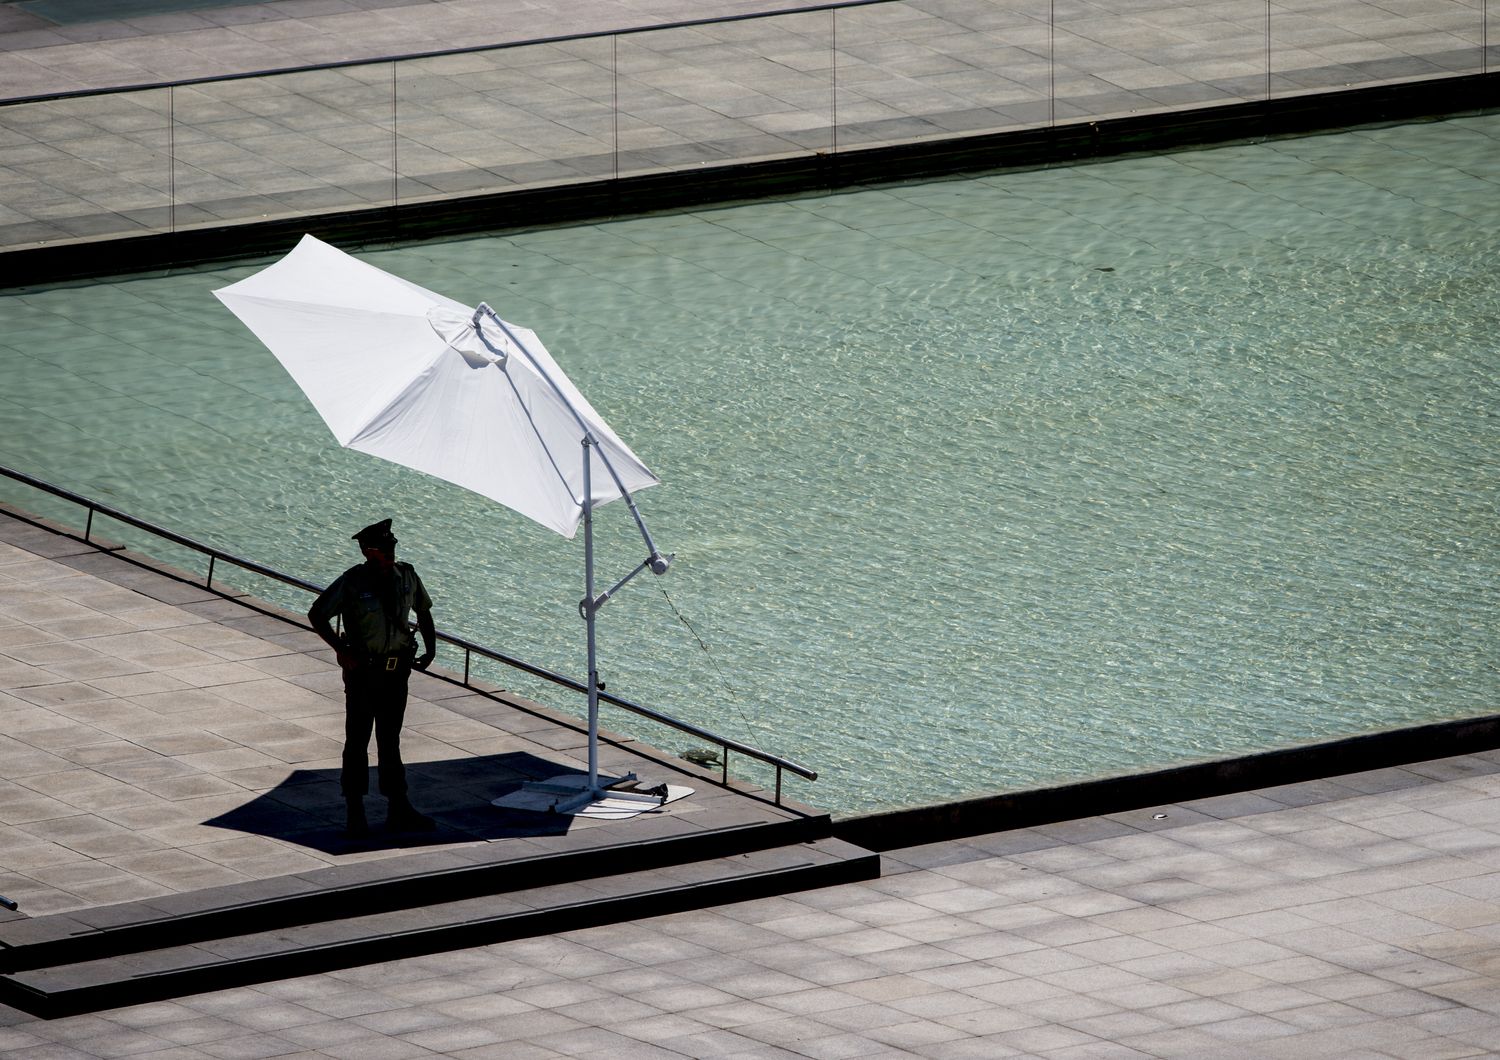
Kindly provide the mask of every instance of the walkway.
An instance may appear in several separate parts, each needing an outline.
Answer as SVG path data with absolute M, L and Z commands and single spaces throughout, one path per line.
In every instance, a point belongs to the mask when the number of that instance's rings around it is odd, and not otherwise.
M 881 879 L 47 1021 L 0 1007 L 0 1057 L 549 1057 L 609 1052 L 622 1057 L 1462 1057 L 1500 1054 L 1500 753 L 1488 753 L 887 853 Z M 35 914 L 76 912 L 348 864 L 386 864 L 432 851 L 338 844 L 330 780 L 338 738 L 337 676 L 314 640 L 191 589 L 166 600 L 106 575 L 108 557 L 62 556 L 9 525 L 0 553 L 0 889 Z M 519 38 L 707 13 L 708 0 L 651 3 L 352 0 L 288 0 L 193 9 L 140 21 L 47 26 L 15 3 L 0 8 L 0 83 L 14 94 L 209 72 L 426 48 L 428 41 Z M 154 216 L 114 196 L 171 183 L 153 176 L 129 187 L 132 142 L 48 114 L 36 136 L 0 146 L 0 240 L 110 236 Z M 1078 92 L 1104 106 L 1144 96 L 1199 102 L 1244 73 L 1211 44 L 1254 34 L 1214 5 L 1130 5 L 1129 15 L 1096 6 L 1057 41 L 1089 62 Z M 1357 2 L 1297 15 L 1283 68 L 1321 79 L 1389 62 L 1393 79 L 1439 68 L 1479 40 L 1470 6 L 1421 0 L 1402 15 L 1362 21 Z M 960 33 L 928 34 L 964 4 L 918 5 L 859 49 L 863 69 L 891 89 L 851 114 L 872 136 L 899 132 L 907 119 L 1005 108 L 965 94 L 968 75 L 933 39 L 993 54 L 1015 35 L 959 22 Z M 424 678 L 411 716 L 417 768 L 481 757 L 577 762 L 579 731 L 544 711 L 498 708 Z M 223 144 L 261 142 L 288 169 L 296 151 L 344 134 L 282 127 L 287 114 L 234 114 L 195 161 L 225 220 L 265 207 L 274 179 L 258 187 Z M 665 120 L 641 126 L 642 152 L 742 137 L 740 126 L 798 143 L 800 108 L 732 113 L 722 100 L 708 135 L 688 122 L 660 145 Z M 248 829 L 236 814 L 300 769 L 310 773 L 285 805 L 307 824 L 299 841 Z M 434 140 L 426 177 L 519 165 L 522 158 L 467 161 Z M 1006 56 L 1033 79 L 1022 100 L 1036 104 L 1041 23 L 1028 19 L 1029 38 Z M 487 852 L 517 839 L 446 833 L 444 854 Z M 656 70 L 720 74 L 720 41 L 691 66 L 684 54 Z M 596 158 L 613 141 L 586 127 L 568 159 Z M 1369 31 L 1326 45 L 1334 8 Z M 690 827 L 708 803 L 695 794 L 669 815 Z M 560 65 L 551 86 L 577 87 Z M 101 196 L 88 216 L 72 206 Z
M 1454 1057 L 1495 1055 L 1500 1039 L 1500 751 L 892 852 L 879 879 L 46 1021 L 0 1007 L 0 1057 L 350 1057 L 742 1057 Z M 324 816 L 323 843 L 290 842 L 229 819 L 297 770 L 332 768 L 339 716 L 332 667 L 306 635 L 175 582 L 183 598 L 164 601 L 154 576 L 7 519 L 0 554 L 0 885 L 29 912 L 61 911 L 284 874 L 339 861 L 414 856 L 398 847 L 358 850 L 331 840 L 329 780 L 310 779 L 282 811 Z M 452 687 L 424 679 L 412 716 L 412 758 L 421 764 L 515 752 L 528 735 L 513 708 L 475 717 Z M 531 754 L 568 758 L 577 728 L 551 728 L 567 746 L 545 737 Z M 473 835 L 447 847 L 458 853 L 505 845 Z M 698 794 L 680 803 L 679 821 L 709 812 Z
M 492 810 L 489 800 L 514 791 L 522 782 L 587 771 L 586 733 L 572 717 L 509 693 L 486 696 L 433 676 L 414 673 L 403 741 L 414 802 L 442 825 L 436 836 L 389 839 L 378 831 L 385 802 L 374 794 L 367 800 L 377 833 L 370 842 L 353 842 L 342 836 L 343 804 L 338 785 L 344 718 L 341 680 L 330 650 L 312 633 L 240 602 L 170 578 L 0 512 L 0 890 L 33 918 L 295 875 L 339 865 L 379 861 L 365 873 L 409 874 L 416 855 L 444 855 L 447 864 L 481 865 L 602 842 L 639 842 L 668 835 L 791 821 L 803 815 L 704 781 L 705 771 L 628 740 L 600 745 L 601 770 L 695 788 L 695 795 L 628 821 L 583 820 Z
M 544 38 L 804 6 L 795 0 L 266 0 L 262 2 L 186 0 L 52 0 L 0 5 L 0 98 L 194 78 Z
M 1276 10 L 1155 0 L 1107 0 L 1077 7 L 1022 0 L 905 0 L 895 3 L 389 64 L 0 109 L 0 251 L 423 202 L 729 164 L 824 156 L 857 147 L 897 145 L 1053 125 L 1482 71 L 1483 10 L 1451 0 L 1419 0 L 1400 9 L 1363 0 Z M 208 76 L 782 9 L 787 0 L 437 0 L 311 0 L 209 5 L 201 0 L 136 0 L 111 6 L 72 0 L 0 5 L 0 98 Z M 68 17 L 103 7 L 162 13 L 90 23 Z

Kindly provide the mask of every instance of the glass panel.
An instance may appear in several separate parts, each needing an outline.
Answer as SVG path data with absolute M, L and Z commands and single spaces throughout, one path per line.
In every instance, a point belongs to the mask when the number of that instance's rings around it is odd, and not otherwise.
M 175 169 L 176 227 L 292 216 L 389 203 L 392 191 L 391 80 L 390 63 L 191 85 L 175 89 Z
M 318 213 L 735 161 L 744 161 L 1255 99 L 1491 70 L 1500 56 L 1500 4 L 1463 0 L 1229 0 L 1189 7 L 1089 0 L 924 0 L 797 14 L 383 64 L 0 107 L 0 246 L 12 247 Z
M 1485 16 L 1482 37 L 1484 42 L 1481 72 L 1488 73 L 1500 69 L 1500 4 L 1491 4 L 1486 2 L 1480 5 Z
M 1400 81 L 1408 81 L 1479 71 L 1482 60 L 1481 36 L 1484 28 L 1480 0 L 1431 0 L 1418 4 L 1375 4 L 1359 0 L 1278 0 L 1271 17 L 1271 50 L 1274 75 L 1273 92 L 1291 94 Z
M 164 229 L 169 225 L 168 93 L 162 89 L 0 106 L 0 186 L 5 189 L 0 206 L 0 244 L 8 248 L 83 238 L 135 235 Z
M 977 0 L 954 0 L 918 8 L 897 4 L 840 10 L 837 19 L 838 141 L 840 147 L 902 142 L 961 133 L 975 133 L 1046 124 L 1050 121 L 1049 91 L 1050 79 L 1048 8 L 1047 0 L 1027 0 L 1015 6 L 984 3 Z
M 1056 0 L 1057 121 L 1105 118 L 1264 99 L 1266 79 L 1265 6 L 1250 0 L 1191 7 L 1141 7 L 1123 4 L 1104 10 L 1086 0 Z
M 400 202 L 428 197 L 561 183 L 613 174 L 612 40 L 604 38 L 531 46 L 403 62 L 398 70 Z
M 831 12 L 816 12 L 619 36 L 619 141 L 621 174 L 735 161 L 740 162 L 825 151 L 832 146 Z

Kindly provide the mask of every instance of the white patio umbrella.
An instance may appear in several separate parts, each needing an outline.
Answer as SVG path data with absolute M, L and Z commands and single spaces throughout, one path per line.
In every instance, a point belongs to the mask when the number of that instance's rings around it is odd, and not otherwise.
M 578 392 L 533 332 L 503 320 L 485 303 L 471 308 L 357 260 L 308 234 L 289 254 L 262 271 L 213 293 L 265 344 L 296 381 L 342 445 L 430 474 L 497 501 L 570 539 L 584 523 L 586 596 L 579 606 L 588 627 L 588 787 L 561 810 L 604 799 L 598 773 L 598 691 L 595 616 L 602 605 L 629 580 L 646 569 L 662 575 L 672 558 L 658 552 L 630 492 L 660 482 Z M 648 557 L 606 593 L 595 592 L 592 529 L 592 510 L 615 499 L 625 499 L 646 544 Z

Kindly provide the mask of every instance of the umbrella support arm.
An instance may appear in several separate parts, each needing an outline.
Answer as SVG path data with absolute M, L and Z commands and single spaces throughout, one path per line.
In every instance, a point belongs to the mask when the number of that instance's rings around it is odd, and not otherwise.
M 600 459 L 627 505 L 647 547 L 648 558 L 641 567 L 649 566 L 654 574 L 664 574 L 674 557 L 670 555 L 663 556 L 657 548 L 634 499 L 603 447 L 599 446 L 588 425 L 562 388 L 502 318 L 486 302 L 481 302 L 474 311 L 472 325 L 481 342 L 493 353 L 502 358 L 506 355 L 485 337 L 480 323 L 481 317 L 487 317 L 497 325 L 516 349 L 520 350 L 538 373 L 567 408 L 583 431 L 584 459 L 584 505 L 586 514 L 591 506 L 589 446 L 595 446 Z M 596 602 L 596 608 L 638 572 L 638 568 Z M 587 600 L 595 600 L 591 591 Z
M 598 767 L 598 727 L 600 683 L 598 679 L 596 621 L 597 611 L 611 595 L 648 565 L 651 561 L 644 562 L 602 596 L 596 596 L 594 585 L 593 505 L 591 490 L 591 448 L 597 446 L 597 442 L 587 431 L 582 440 L 583 478 L 583 512 L 586 596 L 580 607 L 587 629 L 588 755 L 587 788 L 569 799 L 552 804 L 553 811 L 561 813 L 572 813 L 595 802 L 610 798 L 664 805 L 667 797 L 664 787 L 659 796 L 633 792 L 613 792 L 600 786 Z M 611 783 L 635 780 L 634 774 L 628 774 Z
M 589 613 L 597 612 L 626 584 L 649 567 L 657 574 L 656 565 L 658 561 L 670 562 L 673 557 L 669 555 L 665 557 L 655 556 L 649 557 L 621 579 L 612 587 L 591 600 L 586 598 L 579 602 L 579 612 L 581 617 L 587 618 Z
M 597 666 L 596 616 L 601 607 L 630 580 L 648 567 L 657 575 L 665 574 L 673 557 L 660 554 L 630 492 L 579 410 L 547 369 L 487 303 L 478 304 L 471 320 L 476 334 L 490 351 L 503 359 L 506 353 L 489 342 L 482 332 L 481 317 L 486 317 L 499 327 L 516 350 L 520 351 L 570 412 L 582 432 L 582 503 L 585 551 L 585 596 L 578 607 L 587 627 L 588 757 L 587 788 L 571 798 L 552 804 L 554 812 L 569 813 L 606 798 L 665 805 L 667 795 L 663 784 L 659 795 L 614 791 L 601 787 L 598 769 L 598 722 L 600 685 Z M 627 504 L 646 545 L 649 557 L 602 595 L 595 593 L 592 480 L 592 453 L 596 450 L 618 491 Z M 636 779 L 632 774 L 610 781 L 615 784 Z

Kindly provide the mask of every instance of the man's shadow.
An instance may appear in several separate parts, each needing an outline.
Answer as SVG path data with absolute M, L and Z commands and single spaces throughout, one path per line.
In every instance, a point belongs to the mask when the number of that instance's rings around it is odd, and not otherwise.
M 344 834 L 345 803 L 339 788 L 339 768 L 294 770 L 281 784 L 242 805 L 203 823 L 211 826 L 274 838 L 331 854 L 361 849 L 422 846 L 470 841 L 566 834 L 573 820 L 571 816 L 492 807 L 491 800 L 518 790 L 527 781 L 582 772 L 523 752 L 406 765 L 411 802 L 438 824 L 432 833 L 387 832 L 384 828 L 384 799 L 378 795 L 376 770 L 372 767 L 367 805 L 371 828 L 370 837 L 353 841 Z

